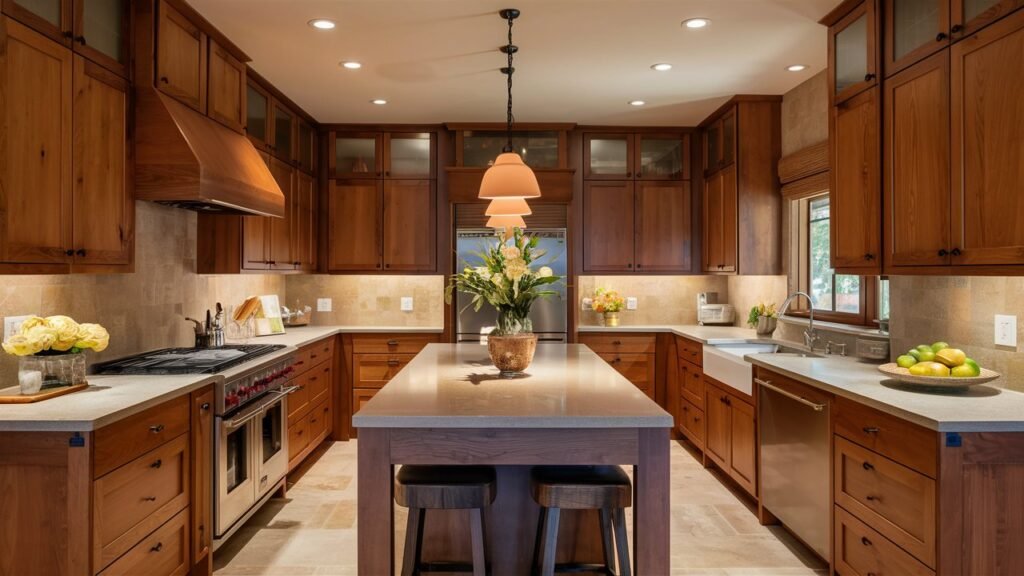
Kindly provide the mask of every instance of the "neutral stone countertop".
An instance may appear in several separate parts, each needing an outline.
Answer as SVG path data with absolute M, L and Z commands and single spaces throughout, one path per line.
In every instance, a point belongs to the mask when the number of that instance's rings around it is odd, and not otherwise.
M 354 427 L 366 428 L 667 428 L 673 425 L 672 417 L 641 391 L 585 346 L 550 344 L 540 345 L 525 378 L 502 379 L 489 359 L 486 347 L 475 344 L 430 344 L 372 398 L 353 418 Z
M 877 364 L 834 356 L 819 358 L 764 354 L 754 354 L 744 357 L 751 363 L 774 371 L 819 389 L 869 406 L 936 431 L 945 432 L 1024 432 L 1024 394 L 1014 391 L 985 385 L 949 392 L 930 392 L 891 380 L 877 370 Z
M 79 392 L 30 404 L 0 404 L 0 431 L 89 431 L 97 429 L 142 411 L 148 408 L 216 382 L 231 378 L 249 369 L 256 363 L 263 363 L 295 353 L 299 347 L 341 333 L 440 333 L 442 328 L 378 327 L 346 326 L 308 326 L 287 329 L 286 334 L 253 338 L 249 343 L 284 344 L 285 348 L 217 374 L 205 375 L 172 375 L 150 376 L 128 375 L 92 375 L 88 377 L 90 387 Z
M 705 344 L 725 344 L 742 342 L 759 338 L 753 329 L 731 326 L 674 325 L 636 325 L 612 327 L 586 325 L 577 327 L 578 333 L 629 333 L 666 332 L 686 337 Z

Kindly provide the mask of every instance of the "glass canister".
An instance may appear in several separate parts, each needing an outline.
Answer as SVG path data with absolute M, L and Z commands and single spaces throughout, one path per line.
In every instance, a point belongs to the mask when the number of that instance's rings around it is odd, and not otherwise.
M 19 358 L 19 382 L 22 394 L 34 394 L 44 390 L 87 383 L 86 378 L 86 363 L 84 353 L 70 353 L 68 354 L 23 356 Z

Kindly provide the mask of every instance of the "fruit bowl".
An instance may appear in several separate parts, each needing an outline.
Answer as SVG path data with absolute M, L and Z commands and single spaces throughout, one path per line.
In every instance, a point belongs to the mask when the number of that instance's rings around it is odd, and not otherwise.
M 960 388 L 984 384 L 997 380 L 1001 374 L 985 368 L 980 368 L 980 375 L 973 377 L 931 376 L 924 376 L 912 375 L 907 368 L 900 367 L 895 363 L 887 363 L 878 367 L 879 371 L 894 379 L 905 383 L 936 387 Z

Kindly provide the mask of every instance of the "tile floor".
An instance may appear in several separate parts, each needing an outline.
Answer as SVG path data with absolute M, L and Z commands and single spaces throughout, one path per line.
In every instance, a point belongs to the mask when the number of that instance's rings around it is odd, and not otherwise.
M 356 575 L 356 441 L 335 443 L 325 450 L 288 491 L 286 499 L 272 500 L 215 553 L 215 574 L 219 576 L 268 575 L 278 576 L 317 575 L 343 576 Z M 781 528 L 760 526 L 750 506 L 726 487 L 687 449 L 673 441 L 671 451 L 672 575 L 741 576 L 767 575 L 782 576 L 827 574 L 827 569 Z M 405 521 L 403 508 L 396 507 L 399 530 L 395 541 L 403 542 Z

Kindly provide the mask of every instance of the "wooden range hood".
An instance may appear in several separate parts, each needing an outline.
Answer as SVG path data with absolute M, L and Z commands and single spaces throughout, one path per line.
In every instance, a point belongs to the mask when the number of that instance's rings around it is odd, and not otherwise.
M 216 213 L 283 217 L 285 213 L 285 197 L 257 150 L 245 136 L 230 129 L 149 86 L 136 89 L 136 198 L 207 213 Z

